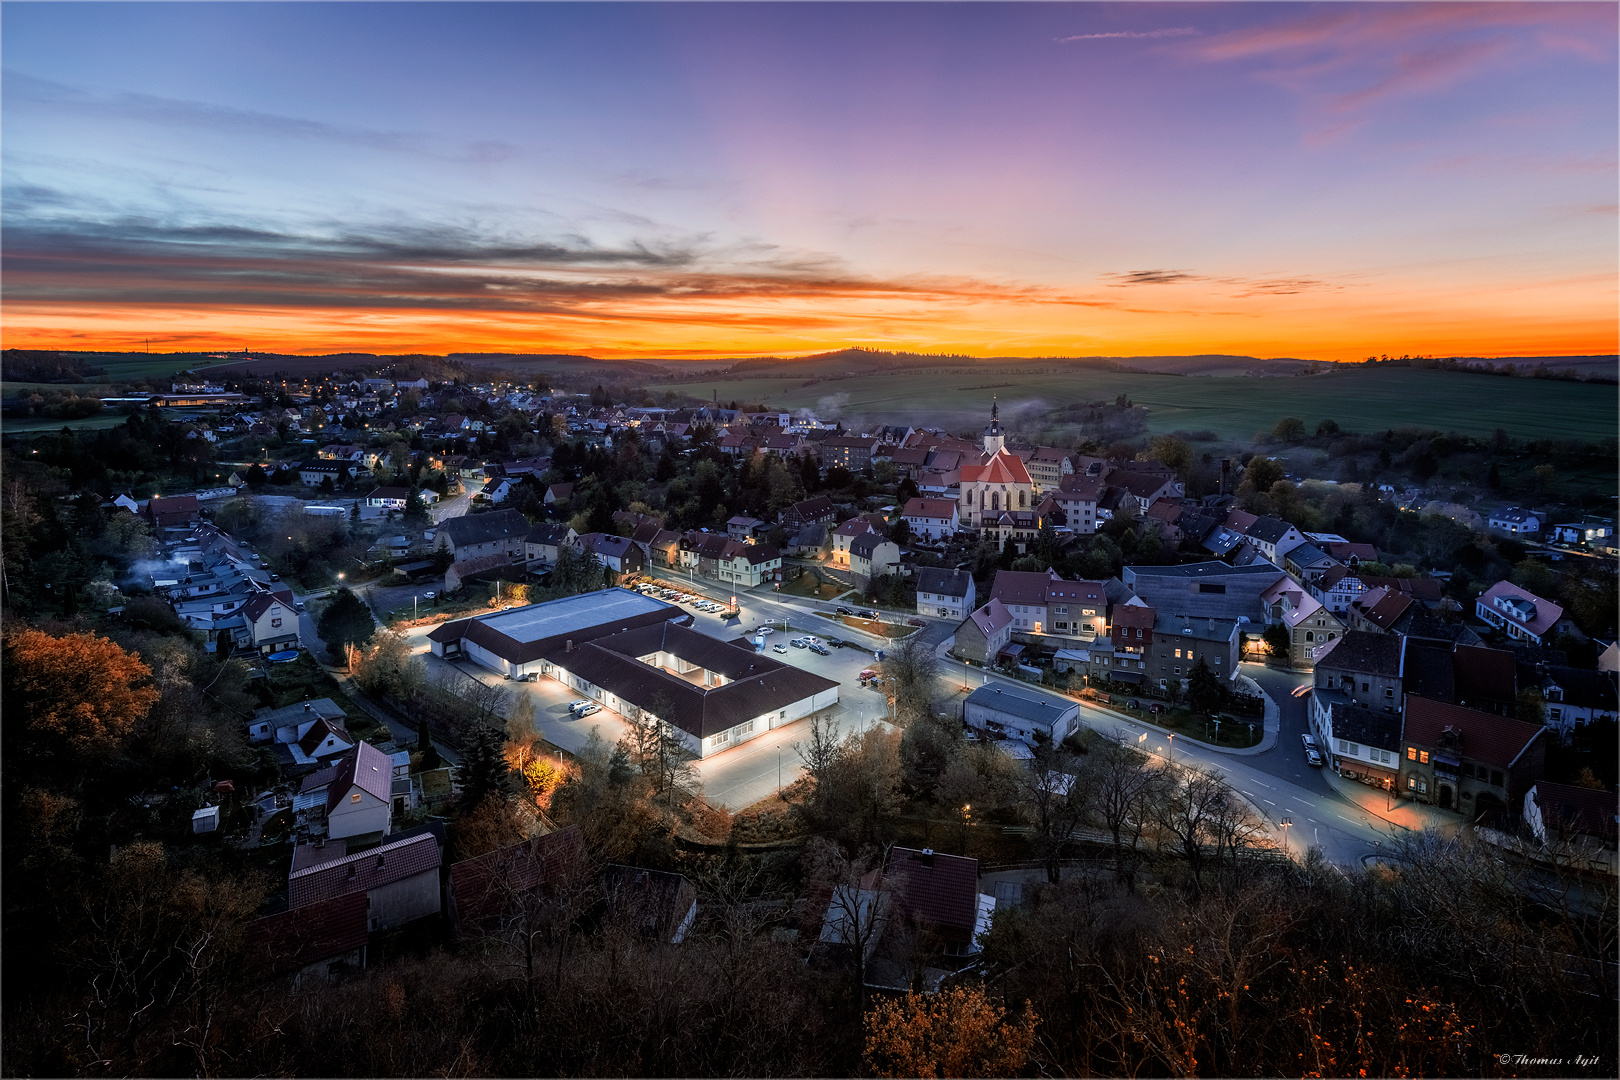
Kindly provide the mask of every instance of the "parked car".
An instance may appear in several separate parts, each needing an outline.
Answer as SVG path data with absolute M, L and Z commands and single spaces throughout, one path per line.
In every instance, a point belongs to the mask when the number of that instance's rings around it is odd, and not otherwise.
M 299 613 L 305 612 L 305 606 L 303 602 L 295 602 L 295 610 Z
M 842 639 L 831 637 L 825 643 L 832 648 L 838 648 L 843 647 L 846 643 Z
M 773 627 L 763 626 L 756 627 L 755 632 L 756 634 L 767 635 L 774 633 Z
M 871 620 L 879 620 L 879 613 L 875 610 L 868 610 L 859 613 L 860 617 Z
M 1313 747 L 1305 749 L 1306 760 L 1309 765 L 1319 767 L 1323 765 L 1323 760 L 1321 754 Z
M 1126 708 L 1132 710 L 1141 710 L 1140 702 L 1136 699 L 1133 698 L 1126 701 Z
M 601 710 L 601 706 L 594 702 L 586 702 L 574 712 L 574 716 L 583 717 L 594 713 Z
M 795 648 L 803 649 L 808 647 L 808 643 L 802 639 L 794 639 L 789 643 Z
M 780 654 L 786 654 L 788 651 L 787 647 L 780 643 L 778 643 L 773 646 L 773 651 Z
M 818 644 L 810 645 L 810 651 L 814 652 L 822 656 L 826 656 L 830 655 L 830 650 Z
M 908 626 L 909 625 L 920 627 L 924 627 L 927 625 L 926 621 L 920 618 L 912 617 L 907 619 Z
M 1155 703 L 1150 704 L 1148 711 L 1153 714 L 1158 714 L 1163 712 L 1165 708 L 1163 704 L 1155 702 Z
M 1308 751 L 1317 750 L 1317 744 L 1313 736 L 1307 733 L 1302 735 L 1302 741 L 1304 749 Z
M 850 616 L 855 613 L 847 607 L 839 606 L 835 610 L 836 614 L 843 616 Z

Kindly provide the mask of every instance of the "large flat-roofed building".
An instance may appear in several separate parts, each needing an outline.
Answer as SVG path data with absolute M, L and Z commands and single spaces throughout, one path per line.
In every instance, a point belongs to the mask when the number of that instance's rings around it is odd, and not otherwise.
M 839 683 L 689 628 L 690 616 L 679 608 L 625 589 L 611 589 L 441 625 L 428 636 L 434 654 L 449 657 L 464 656 L 505 675 L 542 674 L 631 719 L 646 713 L 660 717 L 675 728 L 689 751 L 700 757 L 709 756 L 837 704 Z

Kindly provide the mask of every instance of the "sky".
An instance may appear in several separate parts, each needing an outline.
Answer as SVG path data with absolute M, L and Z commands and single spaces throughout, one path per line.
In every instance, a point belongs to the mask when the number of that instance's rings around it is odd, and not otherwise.
M 1620 352 L 1616 3 L 768 3 L 2 3 L 0 16 L 0 338 L 7 348 L 421 352 L 494 351 L 669 358 L 804 354 L 850 346 L 983 356 L 1240 354 L 1348 361 L 1381 354 L 1521 356 Z

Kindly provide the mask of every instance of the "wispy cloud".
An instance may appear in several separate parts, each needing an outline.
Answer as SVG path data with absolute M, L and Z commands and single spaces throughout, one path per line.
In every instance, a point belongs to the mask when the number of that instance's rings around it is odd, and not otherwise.
M 509 160 L 518 153 L 514 145 L 496 140 L 475 140 L 457 143 L 412 132 L 371 129 L 180 99 L 135 93 L 99 95 L 78 88 L 24 74 L 7 72 L 3 81 L 9 108 L 25 105 L 43 109 L 89 114 L 126 123 L 139 123 L 254 137 L 323 143 L 462 163 L 487 164 Z
M 1058 43 L 1066 43 L 1078 41 L 1116 39 L 1157 39 L 1195 36 L 1200 32 L 1194 27 L 1181 27 L 1177 28 L 1165 28 L 1148 31 L 1117 31 L 1075 35 L 1053 39 Z
M 1205 280 L 1203 276 L 1184 270 L 1156 269 L 1104 274 L 1104 278 L 1113 279 L 1109 287 L 1118 288 L 1137 285 L 1172 284 Z

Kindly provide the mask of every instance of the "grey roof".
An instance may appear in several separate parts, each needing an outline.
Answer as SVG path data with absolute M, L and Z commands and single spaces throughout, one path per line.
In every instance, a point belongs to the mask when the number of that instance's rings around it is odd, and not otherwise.
M 1130 585 L 1134 579 L 1139 581 L 1146 578 L 1200 579 L 1212 579 L 1222 577 L 1256 575 L 1270 573 L 1275 576 L 1282 574 L 1282 570 L 1273 564 L 1265 563 L 1236 568 L 1223 562 L 1211 560 L 1197 563 L 1165 566 L 1145 565 L 1124 567 L 1122 571 L 1123 579 Z
M 577 643 L 635 626 L 689 616 L 679 608 L 624 589 L 607 589 L 487 615 L 452 621 L 439 626 L 428 635 L 431 641 L 445 643 L 466 638 L 511 663 L 527 663 L 540 659 L 552 645 L 565 646 L 569 639 Z
M 289 876 L 289 907 L 296 910 L 338 896 L 363 892 L 424 873 L 437 871 L 442 857 L 438 843 L 432 834 L 424 834 L 294 871 Z
M 1342 739 L 1390 751 L 1399 751 L 1402 731 L 1402 714 L 1376 711 L 1351 703 L 1335 703 L 1331 706 L 1333 735 L 1335 739 Z
M 1274 544 L 1282 539 L 1293 526 L 1287 522 L 1273 517 L 1264 516 L 1257 519 L 1246 531 L 1247 536 L 1269 544 Z
M 1317 668 L 1349 671 L 1389 677 L 1398 677 L 1402 671 L 1403 647 L 1406 639 L 1395 635 L 1362 631 L 1349 631 L 1329 645 L 1329 649 L 1317 658 Z
M 1299 566 L 1309 566 L 1324 562 L 1336 562 L 1333 557 L 1309 542 L 1295 547 L 1288 552 L 1285 558 Z
M 1183 614 L 1157 613 L 1153 631 L 1156 638 L 1175 636 L 1219 642 L 1229 642 L 1238 624 L 1236 620 L 1210 617 L 1194 617 Z
M 1285 574 L 1281 569 L 1264 561 L 1245 566 L 1232 566 L 1219 562 L 1210 561 L 1179 566 L 1127 566 L 1122 571 L 1123 579 L 1145 603 L 1157 609 L 1198 618 L 1241 619 L 1262 623 L 1266 621 L 1262 593 Z
M 1049 727 L 1069 713 L 1078 711 L 1078 702 L 1060 703 L 1050 697 L 1033 693 L 1015 688 L 996 685 L 984 685 L 975 690 L 966 700 L 967 704 L 990 709 L 1042 724 Z
M 932 567 L 918 567 L 917 572 L 917 591 L 923 593 L 955 597 L 965 597 L 972 584 L 972 576 L 965 570 L 954 570 Z
M 548 545 L 557 546 L 567 541 L 570 528 L 567 524 L 543 523 L 536 526 L 525 535 L 525 542 L 540 545 Z
M 448 537 L 451 543 L 458 546 L 483 543 L 507 537 L 523 537 L 531 531 L 530 524 L 521 512 L 514 510 L 502 510 L 477 514 L 470 514 L 446 519 L 438 524 L 438 535 Z
M 1617 694 L 1614 674 L 1590 669 L 1583 669 L 1560 665 L 1549 665 L 1546 669 L 1545 678 L 1564 690 L 1562 704 L 1593 708 L 1612 713 L 1617 708 Z
M 872 532 L 855 537 L 850 546 L 850 554 L 866 559 L 872 558 L 875 548 L 888 540 L 880 533 Z

